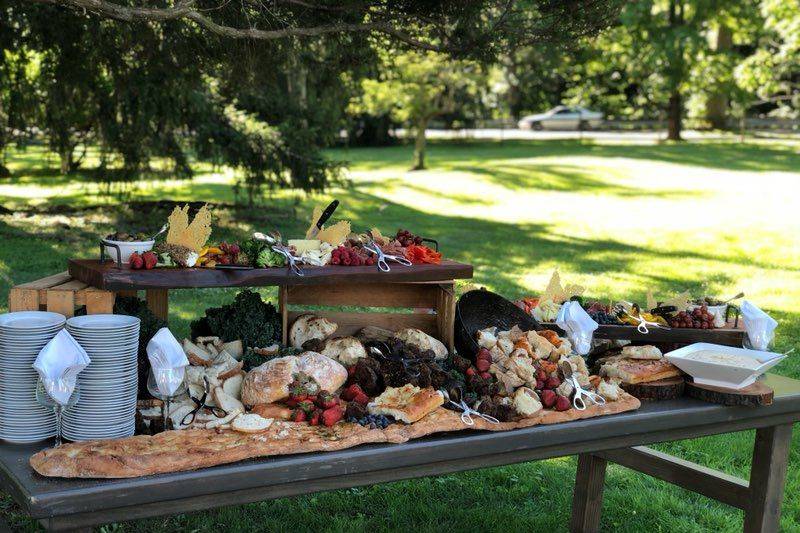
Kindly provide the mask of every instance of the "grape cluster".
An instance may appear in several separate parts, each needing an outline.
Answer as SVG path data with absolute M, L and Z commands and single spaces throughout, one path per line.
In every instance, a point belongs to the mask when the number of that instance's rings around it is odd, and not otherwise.
M 588 311 L 589 316 L 596 322 L 601 325 L 620 325 L 621 322 L 616 315 L 607 312 L 603 310 Z
M 404 247 L 407 247 L 411 245 L 421 245 L 423 241 L 421 237 L 411 233 L 408 230 L 398 229 L 395 239 Z
M 376 428 L 384 429 L 395 421 L 384 415 L 375 415 L 369 414 L 364 417 L 358 418 L 352 416 L 347 418 L 347 422 L 356 423 L 362 426 L 372 429 L 378 429 Z
M 367 252 L 362 250 L 362 253 L 359 253 L 358 249 L 350 247 L 340 246 L 331 251 L 331 264 L 336 265 L 353 266 L 374 265 L 376 260 L 374 256 L 366 256 Z
M 689 312 L 682 311 L 667 319 L 670 327 L 679 328 L 714 329 L 714 315 L 708 311 L 708 307 L 704 305 Z

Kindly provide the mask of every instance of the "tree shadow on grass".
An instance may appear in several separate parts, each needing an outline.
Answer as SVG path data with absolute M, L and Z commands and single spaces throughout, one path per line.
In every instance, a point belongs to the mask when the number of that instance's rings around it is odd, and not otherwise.
M 643 197 L 669 199 L 696 198 L 709 195 L 702 191 L 674 189 L 666 190 L 657 190 L 634 187 L 614 183 L 598 177 L 598 173 L 590 173 L 580 166 L 564 164 L 532 164 L 497 164 L 487 168 L 475 166 L 452 166 L 453 170 L 487 176 L 493 182 L 513 191 L 530 190 L 614 195 L 625 198 L 634 198 Z
M 454 163 L 473 161 L 480 165 L 486 162 L 507 159 L 550 157 L 583 157 L 622 158 L 664 162 L 682 165 L 729 170 L 759 172 L 777 171 L 796 172 L 800 165 L 800 153 L 790 145 L 778 143 L 743 143 L 724 141 L 686 141 L 679 143 L 639 144 L 619 143 L 596 143 L 591 140 L 554 140 L 456 141 L 434 140 L 429 143 L 428 164 L 431 169 Z M 356 167 L 363 170 L 378 170 L 390 165 L 404 165 L 410 163 L 412 148 L 408 145 L 378 149 L 354 149 L 330 152 L 335 159 L 340 152 Z

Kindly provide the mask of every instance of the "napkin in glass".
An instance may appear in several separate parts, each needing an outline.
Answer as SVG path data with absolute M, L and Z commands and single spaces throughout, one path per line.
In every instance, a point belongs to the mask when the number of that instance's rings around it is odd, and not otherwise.
M 160 393 L 169 397 L 173 396 L 184 381 L 185 367 L 190 364 L 181 345 L 167 327 L 159 330 L 148 343 L 146 349 L 156 382 Z
M 754 304 L 747 300 L 743 300 L 741 307 L 741 312 L 745 329 L 749 338 L 752 348 L 758 350 L 765 351 L 769 349 L 769 345 L 773 339 L 774 335 L 774 331 L 779 323 Z
M 67 406 L 70 398 L 75 388 L 78 375 L 91 361 L 87 353 L 73 337 L 64 329 L 51 339 L 39 353 L 32 366 L 38 373 L 46 391 L 51 398 L 62 406 Z
M 593 332 L 598 328 L 598 324 L 594 321 L 577 301 L 568 301 L 563 304 L 556 318 L 556 324 L 565 331 L 575 353 L 579 355 L 587 355 L 591 350 L 592 346 Z

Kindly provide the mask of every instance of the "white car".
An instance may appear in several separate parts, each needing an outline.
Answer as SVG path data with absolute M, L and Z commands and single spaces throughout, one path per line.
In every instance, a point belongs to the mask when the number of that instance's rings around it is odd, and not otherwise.
M 598 127 L 603 122 L 603 113 L 591 111 L 585 108 L 577 106 L 570 107 L 566 106 L 558 106 L 544 113 L 526 116 L 519 120 L 518 125 L 519 129 L 525 129 L 540 130 L 544 129 L 557 130 L 583 130 Z

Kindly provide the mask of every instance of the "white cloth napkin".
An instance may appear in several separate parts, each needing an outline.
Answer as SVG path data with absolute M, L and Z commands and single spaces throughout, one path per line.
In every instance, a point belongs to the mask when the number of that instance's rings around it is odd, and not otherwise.
M 38 373 L 44 385 L 45 390 L 52 399 L 63 406 L 67 405 L 76 385 L 77 376 L 91 361 L 87 353 L 69 333 L 65 328 L 51 339 L 39 353 L 32 366 Z
M 159 391 L 164 396 L 172 397 L 184 381 L 185 367 L 190 364 L 183 349 L 183 348 L 168 328 L 164 327 L 159 330 L 148 343 L 146 349 Z
M 757 350 L 766 351 L 774 336 L 774 331 L 779 323 L 754 304 L 744 299 L 741 306 L 741 310 L 744 326 L 747 332 L 752 348 Z
M 568 301 L 563 304 L 556 318 L 556 324 L 565 331 L 575 353 L 579 355 L 587 355 L 591 350 L 592 346 L 593 332 L 598 328 L 598 324 L 594 321 L 577 301 Z

